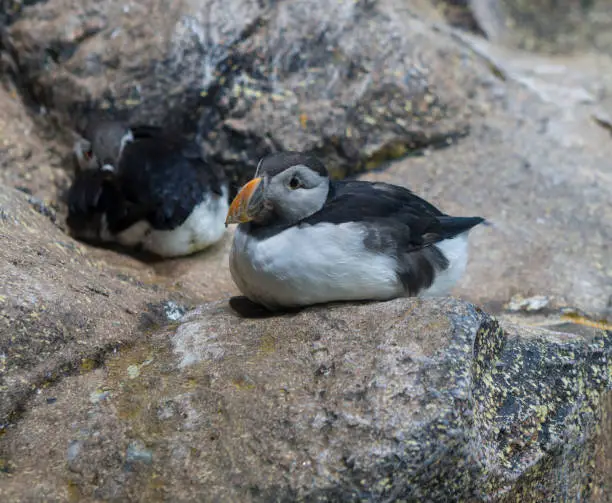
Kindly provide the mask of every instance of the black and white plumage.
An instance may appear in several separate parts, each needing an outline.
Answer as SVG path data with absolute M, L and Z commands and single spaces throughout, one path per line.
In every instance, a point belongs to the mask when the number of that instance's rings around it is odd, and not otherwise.
M 450 217 L 405 188 L 384 183 L 361 181 L 331 181 L 323 164 L 315 157 L 300 153 L 288 152 L 269 156 L 261 161 L 254 179 L 244 186 L 231 204 L 226 223 L 238 223 L 230 256 L 230 270 L 236 285 L 247 298 L 271 310 L 338 301 L 383 300 L 406 296 L 442 296 L 447 294 L 464 273 L 467 261 L 469 230 L 485 220 L 480 217 Z
M 229 186 L 223 171 L 208 164 L 194 144 L 166 134 L 159 128 L 148 126 L 129 128 L 118 122 L 101 122 L 87 131 L 88 137 L 75 145 L 75 153 L 81 169 L 69 190 L 67 225 L 75 237 L 96 242 L 118 243 L 128 247 L 143 249 L 163 257 L 172 257 L 190 254 L 208 247 L 221 239 L 225 232 L 224 220 L 228 209 Z

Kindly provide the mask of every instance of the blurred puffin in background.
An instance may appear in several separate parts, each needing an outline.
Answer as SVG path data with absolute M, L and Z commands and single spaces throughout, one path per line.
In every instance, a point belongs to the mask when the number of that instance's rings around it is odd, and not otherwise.
M 225 233 L 225 218 L 228 210 L 229 184 L 223 170 L 205 161 L 198 145 L 167 133 L 158 127 L 145 125 L 131 127 L 120 121 L 103 120 L 90 123 L 85 130 L 84 137 L 75 143 L 74 152 L 79 169 L 68 193 L 68 214 L 66 222 L 72 235 L 76 238 L 96 243 L 117 243 L 126 247 L 144 250 L 162 257 L 174 257 L 188 255 L 204 249 L 219 241 Z
M 387 300 L 408 296 L 446 296 L 464 273 L 468 256 L 468 233 L 472 228 L 486 221 L 480 217 L 455 217 L 447 215 L 406 188 L 381 182 L 355 181 L 331 181 L 323 163 L 314 156 L 296 152 L 283 152 L 270 155 L 261 160 L 254 178 L 241 189 L 231 204 L 226 222 L 239 224 L 235 232 L 230 257 L 230 270 L 235 283 L 248 300 L 271 311 L 304 307 L 309 305 L 341 301 Z

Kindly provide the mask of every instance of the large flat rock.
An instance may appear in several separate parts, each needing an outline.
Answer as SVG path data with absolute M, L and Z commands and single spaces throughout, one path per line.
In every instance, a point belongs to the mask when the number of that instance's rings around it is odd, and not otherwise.
M 298 314 L 261 319 L 243 319 L 231 311 L 226 301 L 204 305 L 188 314 L 174 327 L 151 335 L 147 343 L 108 358 L 105 367 L 66 378 L 52 387 L 41 387 L 16 425 L 0 439 L 0 456 L 4 461 L 3 501 L 75 500 L 82 501 L 398 501 L 501 500 L 521 494 L 525 501 L 585 500 L 602 490 L 605 461 L 610 459 L 610 445 L 600 441 L 598 425 L 610 421 L 608 404 L 612 334 L 601 332 L 582 337 L 510 326 L 503 331 L 494 319 L 468 304 L 450 299 L 428 300 L 403 299 L 389 302 L 312 308 Z M 599 472 L 591 467 L 596 455 L 601 459 Z
M 66 376 L 101 365 L 108 354 L 127 344 L 133 344 L 153 329 L 178 318 L 185 306 L 192 306 L 197 295 L 190 295 L 189 289 L 176 288 L 158 279 L 150 270 L 134 261 L 116 259 L 112 265 L 104 260 L 114 256 L 107 253 L 89 252 L 87 248 L 67 236 L 46 216 L 42 215 L 28 201 L 28 195 L 0 186 L 0 342 L 0 425 L 9 425 L 17 421 L 32 395 Z M 210 264 L 211 271 L 217 267 Z

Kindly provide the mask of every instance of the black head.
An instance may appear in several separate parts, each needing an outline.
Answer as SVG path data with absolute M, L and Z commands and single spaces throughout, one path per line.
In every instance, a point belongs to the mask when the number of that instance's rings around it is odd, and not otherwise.
M 273 177 L 293 166 L 304 166 L 308 168 L 323 177 L 328 177 L 328 171 L 320 160 L 313 155 L 305 153 L 291 152 L 283 152 L 272 154 L 262 159 L 259 164 L 254 177 Z

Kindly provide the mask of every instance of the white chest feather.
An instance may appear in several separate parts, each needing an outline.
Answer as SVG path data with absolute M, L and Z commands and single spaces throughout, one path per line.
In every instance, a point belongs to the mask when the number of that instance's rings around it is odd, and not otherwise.
M 298 306 L 344 300 L 374 299 L 385 300 L 400 295 L 403 289 L 395 271 L 395 262 L 393 257 L 368 251 L 363 245 L 362 230 L 354 222 L 339 225 L 325 224 L 303 227 L 292 227 L 272 237 L 259 241 L 248 236 L 239 226 L 235 235 L 230 258 L 230 269 L 235 282 L 242 292 L 252 300 L 272 308 L 280 306 Z
M 267 239 L 258 240 L 251 237 L 239 226 L 235 234 L 230 257 L 230 271 L 235 282 L 244 295 L 254 301 L 271 308 L 309 305 L 337 301 L 366 300 L 386 300 L 407 294 L 396 272 L 396 257 L 368 250 L 363 243 L 363 230 L 356 223 L 347 223 L 339 225 L 322 224 L 306 227 L 293 227 Z M 438 246 L 449 261 L 449 267 L 436 275 L 433 285 L 429 289 L 419 292 L 420 296 L 445 296 L 463 274 L 467 261 L 467 233 L 454 239 L 441 242 Z
M 210 195 L 202 201 L 179 227 L 171 230 L 154 230 L 149 223 L 145 221 L 138 222 L 116 236 L 111 236 L 105 231 L 105 240 L 115 241 L 125 246 L 133 247 L 139 245 L 151 252 L 164 257 L 172 257 L 188 255 L 204 249 L 220 240 L 225 232 L 225 220 L 229 205 L 227 195 L 227 188 L 223 187 L 223 196 Z

